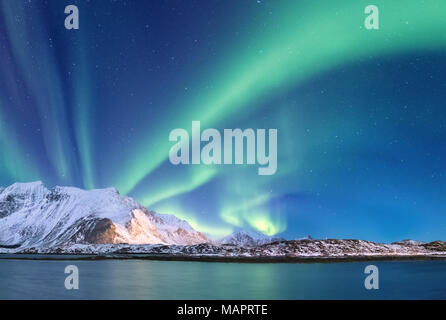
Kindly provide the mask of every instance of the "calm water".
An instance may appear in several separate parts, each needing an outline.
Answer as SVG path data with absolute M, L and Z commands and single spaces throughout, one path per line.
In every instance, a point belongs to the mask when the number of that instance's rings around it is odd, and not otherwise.
M 373 263 L 285 264 L 252 264 L 127 260 L 81 261 L 34 261 L 0 260 L 0 299 L 7 299 L 393 299 L 446 299 L 446 261 L 422 261 L 376 262 L 380 273 L 380 290 L 366 290 L 363 283 L 365 278 L 364 271 L 365 266 Z M 71 264 L 78 266 L 80 279 L 79 290 L 66 290 L 64 286 L 65 277 L 64 268 Z

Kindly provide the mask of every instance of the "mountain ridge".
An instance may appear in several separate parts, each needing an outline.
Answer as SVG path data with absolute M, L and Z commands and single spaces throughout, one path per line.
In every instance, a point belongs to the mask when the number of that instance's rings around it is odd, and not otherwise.
M 240 246 L 253 247 L 257 246 L 285 240 L 286 239 L 266 235 L 258 231 L 250 230 L 243 229 L 235 232 L 219 240 L 218 243 L 225 245 L 236 245 Z

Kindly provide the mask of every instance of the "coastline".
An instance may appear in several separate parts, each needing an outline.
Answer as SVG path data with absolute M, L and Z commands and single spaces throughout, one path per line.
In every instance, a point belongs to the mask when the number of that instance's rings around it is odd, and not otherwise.
M 446 255 L 360 255 L 356 256 L 352 255 L 344 256 L 301 256 L 297 257 L 285 256 L 262 256 L 258 257 L 236 256 L 189 255 L 191 256 L 182 255 L 150 254 L 55 254 L 31 254 L 19 253 L 11 254 L 1 253 L 0 260 L 16 260 L 39 261 L 86 261 L 109 260 L 139 260 L 162 261 L 202 262 L 245 263 L 335 263 L 358 262 L 383 261 L 421 261 L 446 260 Z

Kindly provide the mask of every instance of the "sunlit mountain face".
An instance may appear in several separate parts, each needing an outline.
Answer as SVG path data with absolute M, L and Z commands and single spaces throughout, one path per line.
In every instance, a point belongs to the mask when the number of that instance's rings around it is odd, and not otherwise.
M 444 195 L 446 151 L 446 43 L 445 22 L 446 2 L 441 0 L 373 1 L 380 8 L 380 30 L 364 29 L 364 10 L 369 1 L 150 1 L 67 1 L 79 7 L 80 30 L 64 29 L 66 0 L 2 0 L 0 6 L 0 185 L 41 180 L 48 186 L 63 185 L 88 189 L 114 187 L 150 209 L 184 218 L 196 229 L 218 238 L 239 229 L 253 229 L 271 236 L 298 238 L 309 234 L 318 238 L 358 238 L 376 241 L 391 241 L 410 238 L 428 241 L 444 238 L 446 223 Z M 256 165 L 173 165 L 169 160 L 169 133 L 176 128 L 191 130 L 192 121 L 200 121 L 202 128 L 278 129 L 277 172 L 273 175 L 258 176 Z

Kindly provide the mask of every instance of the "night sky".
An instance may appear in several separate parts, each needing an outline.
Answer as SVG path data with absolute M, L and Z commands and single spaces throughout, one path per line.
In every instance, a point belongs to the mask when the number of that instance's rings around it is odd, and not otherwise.
M 375 241 L 395 241 L 409 238 L 427 241 L 445 239 L 446 229 L 446 0 L 372 1 L 380 9 L 380 30 L 366 30 L 364 9 L 371 1 L 284 1 L 248 0 L 232 1 L 202 0 L 198 1 L 28 0 L 0 0 L 0 184 L 6 186 L 14 182 L 41 180 L 49 187 L 67 185 L 88 189 L 112 186 L 156 212 L 174 214 L 189 221 L 193 227 L 214 237 L 223 236 L 242 227 L 256 229 L 266 234 L 295 238 L 310 235 L 316 238 L 358 238 Z M 174 166 L 169 161 L 169 132 L 176 128 L 190 129 L 192 120 L 200 120 L 202 128 L 278 128 L 278 170 L 273 176 L 257 176 L 257 165 L 208 166 L 202 165 Z M 64 8 L 70 4 L 78 5 L 80 12 L 80 30 L 66 30 Z

